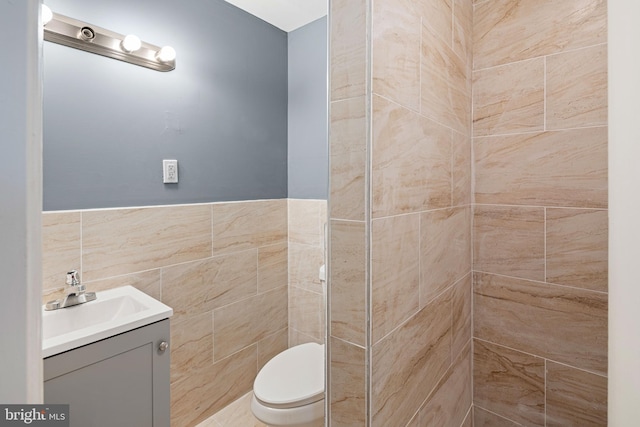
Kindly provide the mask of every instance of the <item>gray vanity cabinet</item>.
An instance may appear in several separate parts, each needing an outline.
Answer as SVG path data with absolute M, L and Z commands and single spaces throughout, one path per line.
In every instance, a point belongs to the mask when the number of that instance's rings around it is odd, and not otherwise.
M 169 343 L 169 320 L 166 319 L 143 327 L 44 359 L 44 403 L 70 404 L 70 427 L 170 427 L 170 352 L 162 343 Z

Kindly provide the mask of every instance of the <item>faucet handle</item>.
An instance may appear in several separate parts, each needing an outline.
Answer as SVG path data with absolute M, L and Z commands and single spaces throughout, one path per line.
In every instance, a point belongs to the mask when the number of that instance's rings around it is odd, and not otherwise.
M 78 272 L 77 270 L 72 270 L 68 272 L 67 273 L 66 280 L 66 284 L 70 286 L 78 286 L 80 283 L 79 279 Z

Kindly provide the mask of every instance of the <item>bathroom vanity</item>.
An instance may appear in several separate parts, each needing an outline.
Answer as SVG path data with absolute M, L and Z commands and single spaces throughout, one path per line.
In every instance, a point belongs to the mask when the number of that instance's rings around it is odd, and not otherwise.
M 90 337 L 102 336 L 95 333 L 78 345 L 44 358 L 44 403 L 59 404 L 70 404 L 70 427 L 170 427 L 170 356 L 169 345 L 171 309 L 144 294 L 135 302 L 117 302 L 119 309 L 112 313 L 112 318 L 122 321 L 124 317 L 128 322 L 106 333 L 107 337 L 94 340 Z M 98 314 L 100 302 L 106 305 L 115 305 L 107 302 L 117 290 L 103 292 L 104 298 L 99 293 L 94 307 L 89 302 L 83 307 L 72 307 L 58 314 L 73 320 L 82 318 L 81 310 Z M 167 308 L 161 313 L 143 316 L 138 314 L 155 303 Z M 47 317 L 44 317 L 45 338 L 47 334 Z M 79 334 L 78 330 L 72 330 L 65 335 Z M 136 309 L 127 311 L 127 303 Z M 119 301 L 118 297 L 111 300 Z

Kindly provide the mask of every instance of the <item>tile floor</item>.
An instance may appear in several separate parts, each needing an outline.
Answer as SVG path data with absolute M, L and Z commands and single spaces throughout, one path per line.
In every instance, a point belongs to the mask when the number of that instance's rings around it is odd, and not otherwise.
M 250 407 L 252 392 L 250 392 L 245 395 L 198 425 L 195 427 L 267 427 L 266 425 L 255 418 L 251 412 Z

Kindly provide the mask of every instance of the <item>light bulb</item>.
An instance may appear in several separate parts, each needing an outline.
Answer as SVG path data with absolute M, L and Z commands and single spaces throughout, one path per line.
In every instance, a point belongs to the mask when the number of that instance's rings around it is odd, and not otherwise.
M 51 9 L 47 6 L 43 4 L 42 3 L 41 12 L 42 25 L 46 25 L 51 21 L 53 17 L 53 13 Z
M 140 38 L 134 35 L 129 34 L 131 35 L 127 35 L 121 43 L 121 47 L 127 52 L 132 52 L 136 51 L 140 49 L 142 45 Z
M 175 49 L 169 46 L 163 46 L 157 54 L 156 57 L 160 62 L 164 62 L 164 63 L 173 61 L 176 57 L 176 53 Z

